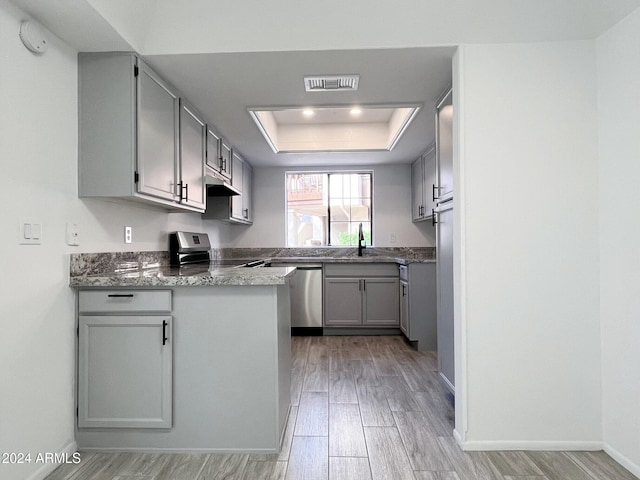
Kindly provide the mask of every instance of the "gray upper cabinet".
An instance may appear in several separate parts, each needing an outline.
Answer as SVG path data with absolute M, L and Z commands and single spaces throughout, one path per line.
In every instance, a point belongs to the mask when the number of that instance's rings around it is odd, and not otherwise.
M 243 160 L 237 152 L 228 150 L 232 154 L 230 166 L 231 165 L 232 176 L 231 185 L 242 193 L 240 195 L 226 196 L 218 196 L 212 195 L 207 197 L 206 207 L 206 211 L 203 215 L 204 219 L 220 220 L 238 224 L 251 225 L 253 221 L 252 188 L 253 188 L 253 170 L 250 164 Z M 228 148 L 222 141 L 223 148 Z
M 242 191 L 243 207 L 242 212 L 243 220 L 249 223 L 253 223 L 253 203 L 252 199 L 253 185 L 253 168 L 246 161 L 243 165 L 243 182 Z
M 197 189 L 203 189 L 204 167 L 200 166 L 197 173 L 189 156 L 184 170 L 181 165 L 180 136 L 180 105 L 178 92 L 159 77 L 138 55 L 131 53 L 80 53 L 79 61 L 79 197 L 113 197 L 160 205 L 171 211 L 185 210 L 202 211 L 204 202 L 181 201 L 181 182 L 189 184 L 190 196 L 195 199 L 199 196 Z
M 253 220 L 252 197 L 252 167 L 246 162 L 234 151 L 232 154 L 232 169 L 233 173 L 232 180 L 232 185 L 241 191 L 241 195 L 230 197 L 232 198 L 231 215 L 232 219 L 239 223 L 251 224 Z
M 436 155 L 435 148 L 433 146 L 412 163 L 412 219 L 414 222 L 428 219 L 432 217 L 434 209 L 436 205 L 437 180 L 436 167 Z
M 204 209 L 206 192 L 204 182 L 204 168 L 207 148 L 206 139 L 207 129 L 205 123 L 193 107 L 181 99 L 180 104 L 180 180 L 178 184 L 178 196 L 181 203 L 197 208 Z
M 425 207 L 424 204 L 424 166 L 423 157 L 421 156 L 412 163 L 411 172 L 411 176 L 412 182 L 411 186 L 412 190 L 412 221 L 419 221 L 424 219 L 423 211 Z
M 138 180 L 136 187 L 137 192 L 154 196 L 172 201 L 176 200 L 178 192 L 175 180 L 177 175 L 178 165 L 177 147 L 178 143 L 178 120 L 177 113 L 179 102 L 179 96 L 143 62 L 137 58 L 137 130 L 136 134 Z
M 437 160 L 438 182 L 438 200 L 445 200 L 449 198 L 453 195 L 453 105 L 453 93 L 450 89 L 443 97 L 437 106 L 436 119 L 436 146 Z
M 243 194 L 231 197 L 231 211 L 230 215 L 231 219 L 241 222 L 244 222 L 243 208 L 244 210 L 243 201 L 244 194 L 245 196 L 243 179 L 244 177 L 244 167 L 245 163 L 237 153 L 233 152 L 232 159 L 232 169 L 233 173 L 232 180 L 232 185 L 242 192 Z
M 222 176 L 227 179 L 231 181 L 233 175 L 232 166 L 232 148 L 228 146 L 224 139 L 220 137 L 219 144 L 219 171 Z
M 232 172 L 231 149 L 220 135 L 210 126 L 208 126 L 207 133 L 207 147 L 206 164 L 214 171 L 216 175 L 226 180 L 230 180 L 232 177 Z

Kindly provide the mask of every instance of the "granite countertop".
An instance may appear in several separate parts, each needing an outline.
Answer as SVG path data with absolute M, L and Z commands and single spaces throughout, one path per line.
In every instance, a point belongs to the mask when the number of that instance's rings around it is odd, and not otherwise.
M 169 266 L 168 252 L 161 251 L 71 254 L 70 277 L 70 286 L 96 288 L 137 287 L 223 286 L 280 285 L 286 283 L 289 276 L 294 274 L 295 267 L 278 267 L 278 263 L 294 264 L 299 263 L 393 263 L 403 265 L 414 263 L 435 263 L 435 250 L 431 248 L 371 248 L 363 252 L 363 257 L 357 257 L 357 249 L 290 249 L 246 249 L 212 249 L 212 260 L 250 260 L 263 259 L 275 266 L 267 268 L 247 268 L 191 266 L 179 268 Z
M 254 268 L 215 267 L 211 268 L 183 267 L 182 269 L 169 266 L 156 267 L 117 272 L 112 272 L 73 276 L 70 279 L 70 287 L 170 287 L 193 286 L 264 286 L 285 284 L 288 277 L 295 273 L 295 268 L 288 267 Z
M 435 263 L 435 259 L 431 258 L 407 258 L 387 256 L 381 256 L 369 257 L 364 255 L 361 257 L 277 257 L 269 257 L 264 260 L 274 265 L 281 263 L 362 263 L 395 263 L 401 265 L 407 265 L 411 263 Z

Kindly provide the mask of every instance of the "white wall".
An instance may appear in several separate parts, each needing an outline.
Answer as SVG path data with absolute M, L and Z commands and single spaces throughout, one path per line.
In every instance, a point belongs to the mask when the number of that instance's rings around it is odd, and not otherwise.
M 600 306 L 602 337 L 603 409 L 603 433 L 607 451 L 640 477 L 640 254 L 640 188 L 640 133 L 640 11 L 637 11 L 597 40 L 599 146 L 600 204 L 600 257 L 601 261 Z
M 38 452 L 58 452 L 73 447 L 75 351 L 74 296 L 69 286 L 69 252 L 84 251 L 165 250 L 168 231 L 176 228 L 201 230 L 200 216 L 195 214 L 173 214 L 94 200 L 77 199 L 77 69 L 76 52 L 51 35 L 49 39 L 49 51 L 43 56 L 35 56 L 23 46 L 18 35 L 20 21 L 28 17 L 6 0 L 0 0 L 0 169 L 3 186 L 0 190 L 0 221 L 3 227 L 0 243 L 3 273 L 0 277 L 0 317 L 3 327 L 0 342 L 0 452 L 31 452 L 34 459 Z M 43 478 L 46 471 L 56 466 L 33 463 L 29 465 L 0 465 L 0 480 Z M 19 221 L 22 217 L 40 220 L 43 226 L 42 246 L 18 246 Z M 80 226 L 81 247 L 70 247 L 65 244 L 65 222 L 77 222 Z M 122 229 L 125 224 L 134 226 L 134 244 L 123 244 Z M 213 225 L 208 228 L 215 238 L 220 226 Z
M 462 46 L 458 73 L 462 152 L 458 153 L 456 184 L 464 193 L 464 199 L 455 201 L 464 229 L 460 247 L 462 261 L 455 282 L 464 278 L 463 319 L 459 308 L 456 312 L 456 327 L 467 349 L 462 378 L 455 379 L 466 391 L 467 426 L 457 423 L 457 431 L 468 449 L 525 448 L 598 448 L 601 444 L 601 397 L 598 259 L 598 192 L 595 45 L 591 42 Z
M 411 172 L 410 165 L 393 165 L 395 166 L 353 167 L 331 168 L 331 170 L 366 170 L 373 171 L 374 185 L 373 226 L 374 230 L 373 245 L 379 247 L 398 247 L 402 246 L 417 247 L 435 245 L 434 229 L 428 221 L 415 224 L 411 222 Z M 270 168 L 254 168 L 253 208 L 255 213 L 253 226 L 249 228 L 242 226 L 232 226 L 222 240 L 222 245 L 242 247 L 286 247 L 286 217 L 285 172 L 290 171 L 304 171 L 305 169 Z M 396 234 L 396 243 L 391 243 L 389 237 L 392 232 Z M 305 170 L 318 171 L 318 168 Z

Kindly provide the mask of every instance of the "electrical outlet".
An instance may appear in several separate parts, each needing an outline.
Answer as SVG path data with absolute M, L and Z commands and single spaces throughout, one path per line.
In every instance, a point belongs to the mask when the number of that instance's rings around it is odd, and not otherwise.
M 76 223 L 66 222 L 66 241 L 67 245 L 72 246 L 79 246 L 79 228 Z
M 397 242 L 397 238 L 395 233 L 390 233 L 389 236 L 389 243 L 391 244 L 395 244 Z
M 128 244 L 132 243 L 132 227 L 128 226 L 125 226 L 124 229 L 124 241 L 127 245 Z

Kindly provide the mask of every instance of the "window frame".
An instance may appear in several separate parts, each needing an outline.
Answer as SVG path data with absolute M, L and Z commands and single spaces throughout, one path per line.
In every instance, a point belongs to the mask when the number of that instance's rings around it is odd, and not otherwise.
M 327 175 L 327 188 L 329 189 L 330 175 L 353 174 L 369 175 L 370 179 L 370 214 L 371 236 L 371 244 L 366 247 L 374 247 L 374 196 L 374 171 L 369 169 L 350 169 L 346 170 L 334 169 L 327 169 L 317 170 L 286 170 L 284 175 L 285 191 L 285 240 L 286 248 L 357 248 L 357 245 L 331 245 L 331 202 L 330 191 L 327 192 L 327 229 L 326 234 L 327 236 L 325 244 L 316 246 L 312 245 L 292 246 L 288 244 L 289 240 L 289 202 L 288 175 Z

